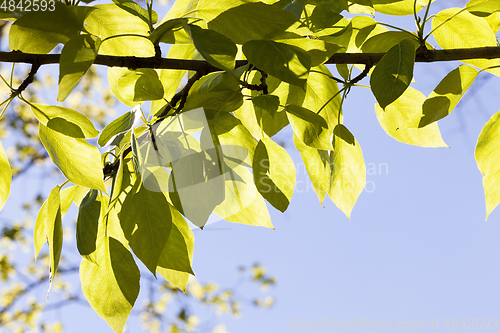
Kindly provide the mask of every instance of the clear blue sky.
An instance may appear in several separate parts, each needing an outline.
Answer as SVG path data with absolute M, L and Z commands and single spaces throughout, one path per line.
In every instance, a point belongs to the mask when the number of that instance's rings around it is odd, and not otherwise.
M 362 147 L 368 171 L 367 180 L 370 187 L 361 194 L 349 221 L 327 197 L 322 208 L 313 189 L 302 184 L 295 192 L 288 210 L 283 215 L 269 206 L 275 230 L 219 222 L 206 228 L 227 228 L 227 230 L 196 231 L 194 269 L 199 280 L 216 282 L 223 286 L 229 286 L 234 282 L 236 267 L 258 262 L 267 267 L 269 273 L 278 277 L 278 285 L 268 293 L 277 299 L 275 305 L 268 311 L 245 306 L 241 319 L 220 318 L 230 332 L 246 333 L 263 332 L 295 332 L 308 321 L 320 321 L 324 328 L 338 322 L 367 320 L 375 324 L 390 321 L 394 330 L 400 321 L 407 325 L 422 322 L 426 332 L 430 321 L 439 324 L 435 332 L 459 331 L 444 326 L 446 320 L 455 318 L 459 321 L 479 318 L 500 319 L 500 209 L 495 210 L 486 222 L 482 178 L 474 159 L 474 148 L 481 128 L 490 117 L 500 109 L 498 94 L 499 78 L 483 72 L 453 113 L 439 123 L 444 140 L 451 148 L 419 148 L 400 143 L 388 136 L 379 125 L 374 110 L 375 101 L 370 91 L 362 88 L 352 89 L 344 107 L 345 123 Z M 91 328 L 101 332 L 112 332 L 96 314 L 81 307 L 72 307 L 53 318 L 72 318 L 64 321 L 70 332 L 86 332 Z M 415 87 L 427 95 L 449 71 L 457 67 L 459 63 L 415 65 Z M 286 128 L 275 137 L 284 141 L 295 163 L 301 163 L 300 156 L 293 147 L 290 128 Z M 377 14 L 376 19 L 411 29 L 414 25 L 411 16 L 395 19 Z M 443 9 L 449 2 L 461 7 L 465 1 L 439 1 L 434 7 Z M 297 181 L 310 182 L 302 167 L 298 167 Z M 141 332 L 135 325 L 128 332 Z M 255 296 L 255 291 L 248 290 L 247 296 Z M 366 329 L 363 323 L 358 330 Z

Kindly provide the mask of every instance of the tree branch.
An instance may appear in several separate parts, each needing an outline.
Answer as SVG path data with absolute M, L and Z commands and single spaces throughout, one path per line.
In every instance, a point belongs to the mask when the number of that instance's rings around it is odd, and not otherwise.
M 184 70 L 204 71 L 209 72 L 221 70 L 202 60 L 171 59 L 154 57 L 145 58 L 135 57 L 123 57 L 98 55 L 95 60 L 94 64 L 112 67 L 141 68 L 175 69 Z M 500 58 L 500 47 L 484 47 L 480 48 L 441 50 L 428 50 L 428 52 L 417 52 L 415 62 L 436 62 L 475 59 L 491 59 Z M 59 63 L 60 54 L 28 54 L 17 51 L 12 52 L 0 52 L 0 62 L 11 62 L 37 64 L 42 65 Z M 330 64 L 375 64 L 383 57 L 384 53 L 336 53 L 325 63 Z M 247 64 L 247 60 L 238 60 L 235 67 L 240 67 Z

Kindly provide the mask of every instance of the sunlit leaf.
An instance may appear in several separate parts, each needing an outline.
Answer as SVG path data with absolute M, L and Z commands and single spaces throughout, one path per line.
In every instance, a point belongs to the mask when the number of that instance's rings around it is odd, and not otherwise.
M 424 94 L 410 87 L 398 99 L 383 109 L 377 104 L 375 108 L 379 122 L 382 127 L 386 132 L 395 139 L 401 142 L 413 145 L 425 147 L 447 147 L 441 136 L 437 123 L 434 123 L 422 128 L 417 128 L 422 114 L 422 106 L 426 99 Z
M 383 57 L 376 66 L 370 79 L 371 89 L 374 95 L 381 106 L 383 108 L 395 101 L 408 87 L 413 77 L 413 70 L 415 58 L 415 44 L 410 40 L 406 39 L 390 49 Z
M 120 101 L 129 106 L 133 107 L 145 101 L 162 99 L 164 92 L 162 83 L 159 79 L 158 74 L 154 69 L 149 68 L 145 68 L 134 70 L 118 67 L 110 67 L 108 70 L 108 80 L 112 91 Z
M 60 62 L 59 85 L 59 91 L 57 99 L 59 102 L 64 101 L 71 92 L 78 84 L 83 76 L 92 65 L 99 50 L 100 38 L 87 34 L 74 37 L 67 42 L 61 52 Z
M 479 169 L 483 175 L 483 183 L 486 200 L 486 218 L 500 202 L 500 148 L 500 111 L 490 118 L 483 128 L 479 136 L 475 152 L 475 158 Z
M 333 150 L 331 139 L 331 132 L 328 131 L 328 123 L 319 115 L 301 106 L 290 104 L 285 107 L 287 115 L 294 133 L 300 141 L 307 145 L 318 149 L 329 150 Z
M 0 142 L 0 210 L 2 209 L 9 196 L 10 189 L 12 178 L 12 173 L 11 168 L 3 147 Z
M 84 139 L 71 137 L 60 133 L 51 129 L 40 123 L 39 126 L 39 135 L 42 142 L 53 162 L 63 173 L 69 180 L 76 184 L 92 188 L 99 190 L 106 191 L 103 181 L 103 175 L 100 154 L 97 148 L 87 143 Z
M 365 185 L 366 179 L 366 167 L 364 161 L 362 152 L 359 144 L 354 137 L 344 125 L 338 125 L 334 131 L 333 143 L 334 149 L 332 153 L 331 175 L 332 183 L 328 193 L 333 202 L 340 208 L 349 219 L 351 211 Z
M 97 191 L 91 190 L 83 199 L 80 205 L 79 210 L 76 227 L 76 240 L 78 250 L 81 256 L 95 264 L 97 264 L 95 251 L 96 251 L 99 224 L 102 210 L 100 198 Z
M 133 109 L 119 117 L 111 122 L 104 128 L 99 136 L 98 144 L 102 147 L 109 143 L 112 138 L 119 134 L 127 131 L 131 129 L 136 120 L 138 108 L 133 108 Z
M 42 124 L 55 132 L 74 138 L 93 138 L 97 136 L 99 132 L 95 128 L 93 124 L 88 117 L 74 110 L 67 108 L 56 106 L 36 104 L 33 103 L 31 108 L 34 114 L 41 124 Z
M 262 138 L 257 145 L 254 156 L 253 165 L 254 182 L 260 194 L 274 207 L 282 212 L 286 210 L 290 202 L 293 192 L 295 184 L 295 167 L 289 155 L 285 150 L 270 139 L 266 138 Z

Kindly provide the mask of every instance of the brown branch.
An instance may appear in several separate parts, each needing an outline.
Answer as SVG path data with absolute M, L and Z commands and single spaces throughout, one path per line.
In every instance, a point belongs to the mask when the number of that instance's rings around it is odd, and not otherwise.
M 32 66 L 32 67 L 25 80 L 21 83 L 19 87 L 13 91 L 13 93 L 16 97 L 18 95 L 25 90 L 28 86 L 30 84 L 34 81 L 34 77 L 41 65 L 38 63 L 34 63 Z
M 221 70 L 213 66 L 202 60 L 191 60 L 158 58 L 156 57 L 143 58 L 137 57 L 125 57 L 98 55 L 95 60 L 94 64 L 112 67 L 172 69 L 202 71 L 211 72 Z M 476 59 L 491 59 L 500 58 L 500 47 L 483 47 L 481 48 L 441 50 L 430 50 L 424 53 L 420 52 L 416 54 L 415 62 L 435 62 L 461 60 Z M 38 64 L 42 65 L 59 63 L 60 54 L 28 54 L 17 51 L 12 52 L 0 52 L 0 62 L 10 62 Z M 384 53 L 336 53 L 325 63 L 330 64 L 375 64 L 383 57 Z M 247 60 L 238 60 L 235 67 L 240 67 L 247 64 Z

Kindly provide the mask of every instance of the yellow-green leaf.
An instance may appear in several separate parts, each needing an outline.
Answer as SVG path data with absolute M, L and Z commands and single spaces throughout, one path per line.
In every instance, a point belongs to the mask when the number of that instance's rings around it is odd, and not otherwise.
M 294 133 L 300 141 L 309 146 L 314 148 L 326 150 L 333 150 L 331 139 L 331 131 L 328 130 L 328 125 L 324 118 L 312 111 L 297 105 L 290 104 L 285 107 L 287 115 Z
M 428 97 L 423 105 L 423 115 L 418 125 L 419 127 L 423 127 L 447 116 L 456 106 L 462 97 L 474 81 L 478 74 L 478 70 L 466 65 L 462 65 L 457 68 L 446 75 L 443 79 Z
M 9 196 L 10 189 L 12 178 L 12 173 L 10 165 L 7 157 L 3 148 L 2 144 L 0 142 L 0 210 L 2 209 Z
M 294 190 L 295 182 L 295 175 L 296 171 L 292 160 L 286 150 L 268 138 L 262 138 L 257 145 L 255 152 L 252 166 L 253 170 L 255 185 L 261 195 L 274 207 L 282 212 L 286 210 L 290 202 Z
M 106 190 L 103 180 L 103 174 L 100 154 L 97 148 L 87 143 L 84 139 L 71 137 L 53 130 L 40 123 L 39 126 L 39 135 L 42 142 L 53 162 L 63 173 L 70 181 L 76 184 L 103 191 L 107 191 Z
M 334 149 L 332 153 L 331 176 L 331 186 L 328 193 L 333 202 L 340 208 L 349 219 L 351 211 L 365 185 L 366 179 L 366 168 L 360 146 L 354 137 L 344 125 L 337 125 L 334 131 L 333 143 Z
M 494 33 L 488 23 L 484 18 L 473 15 L 464 9 L 456 8 L 450 8 L 442 11 L 437 14 L 432 21 L 432 28 L 434 31 L 433 35 L 437 43 L 444 49 L 471 48 L 497 46 L 497 40 Z M 473 59 L 469 60 L 463 60 L 463 62 L 483 69 L 492 66 L 497 66 L 500 64 L 498 59 Z M 488 71 L 500 77 L 500 68 L 488 69 Z
M 161 99 L 164 95 L 163 86 L 159 79 L 158 74 L 154 69 L 148 68 L 143 68 L 134 70 L 118 67 L 110 67 L 108 70 L 108 80 L 112 91 L 120 101 L 129 106 L 133 107 L 142 102 Z
M 67 108 L 55 106 L 36 104 L 32 103 L 31 106 L 32 111 L 41 124 L 54 131 L 73 138 L 95 138 L 99 133 L 95 128 L 89 118 L 77 111 Z
M 390 104 L 403 94 L 409 85 L 413 77 L 413 70 L 415 58 L 415 44 L 410 40 L 406 39 L 390 49 L 383 57 L 376 66 L 370 79 L 371 89 L 375 97 L 383 109 Z
M 475 158 L 479 169 L 483 175 L 483 183 L 486 201 L 486 218 L 500 202 L 500 117 L 500 111 L 490 118 L 483 128 L 479 136 L 475 152 Z
M 437 122 L 423 128 L 418 128 L 422 112 L 422 106 L 426 98 L 424 94 L 410 86 L 398 99 L 383 109 L 377 104 L 375 108 L 379 122 L 383 129 L 391 136 L 398 141 L 409 144 L 425 147 L 448 147 L 441 137 Z

